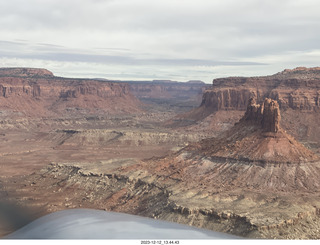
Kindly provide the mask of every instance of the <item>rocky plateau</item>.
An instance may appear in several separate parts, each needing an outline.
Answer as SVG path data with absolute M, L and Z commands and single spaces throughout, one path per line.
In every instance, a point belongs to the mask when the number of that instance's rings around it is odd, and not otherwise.
M 45 69 L 7 68 L 0 70 L 0 84 L 2 89 L 0 123 L 0 191 L 2 212 L 0 212 L 0 234 L 5 235 L 33 219 L 48 213 L 69 208 L 90 208 L 129 213 L 201 227 L 207 229 L 239 235 L 246 238 L 319 239 L 320 221 L 320 187 L 319 128 L 316 120 L 319 116 L 319 90 L 320 68 L 298 68 L 281 72 L 272 76 L 249 78 L 231 78 L 215 79 L 211 88 L 205 90 L 199 107 L 186 112 L 185 102 L 189 100 L 189 96 L 176 99 L 179 85 L 190 91 L 191 98 L 204 88 L 202 83 L 175 85 L 161 81 L 162 87 L 156 89 L 146 86 L 145 92 L 139 83 L 135 88 L 122 82 L 58 78 Z

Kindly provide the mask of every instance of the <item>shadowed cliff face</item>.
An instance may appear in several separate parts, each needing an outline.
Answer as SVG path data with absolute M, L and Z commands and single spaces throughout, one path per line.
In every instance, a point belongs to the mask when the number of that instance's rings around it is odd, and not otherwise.
M 279 131 L 280 125 L 280 117 L 281 119 L 279 106 L 277 102 L 278 101 L 276 101 L 269 99 L 265 99 L 263 110 L 262 128 L 266 131 L 269 132 L 273 132 L 275 133 Z
M 280 127 L 280 119 L 281 119 L 279 106 L 277 102 L 268 98 L 265 99 L 264 103 L 260 104 L 256 104 L 254 99 L 252 97 L 249 101 L 248 105 L 247 110 L 243 119 L 243 120 L 250 121 L 260 126 L 266 132 L 271 132 L 275 133 L 279 131 Z

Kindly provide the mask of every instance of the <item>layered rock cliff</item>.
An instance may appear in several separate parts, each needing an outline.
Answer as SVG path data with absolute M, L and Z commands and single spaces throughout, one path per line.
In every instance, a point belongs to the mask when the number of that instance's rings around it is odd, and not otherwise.
M 320 93 L 320 68 L 300 68 L 302 67 L 291 70 L 284 70 L 284 71 L 271 76 L 242 78 L 238 77 L 221 78 L 213 80 L 212 88 L 207 90 L 204 95 L 201 106 L 207 107 L 210 111 L 235 109 L 238 110 L 245 110 L 248 99 L 253 97 L 260 103 L 267 97 L 278 101 L 281 110 L 289 108 L 309 111 L 312 110 L 318 110 L 320 107 L 319 99 Z
M 7 68 L 5 69 L 0 69 L 0 107 L 2 111 L 10 112 L 22 113 L 26 115 L 50 115 L 58 113 L 81 113 L 81 111 L 88 113 L 111 113 L 132 112 L 139 111 L 140 102 L 130 93 L 128 84 L 118 84 L 110 82 L 104 82 L 87 79 L 71 79 L 56 77 L 49 71 L 41 69 L 17 68 Z
M 212 130 L 221 131 L 228 129 L 238 120 L 239 120 L 247 108 L 249 99 L 254 98 L 257 103 L 262 103 L 265 98 L 270 98 L 278 102 L 282 115 L 282 127 L 295 137 L 302 141 L 315 142 L 320 146 L 320 142 L 319 138 L 320 130 L 316 122 L 320 120 L 320 68 L 306 68 L 301 67 L 291 70 L 288 69 L 270 76 L 252 77 L 233 77 L 214 79 L 211 87 L 204 92 L 201 104 L 198 108 L 179 116 L 172 120 L 171 125 L 182 126 L 198 123 L 204 120 Z
M 278 101 L 281 110 L 290 108 L 307 111 L 319 110 L 320 106 L 319 100 L 320 96 L 320 75 L 319 68 L 297 68 L 292 70 L 286 70 L 271 76 L 255 77 L 236 77 L 222 78 L 213 80 L 212 88 L 206 90 L 203 96 L 201 107 L 203 107 L 210 112 L 221 110 L 245 110 L 247 105 L 249 98 L 253 97 L 260 103 L 267 97 Z

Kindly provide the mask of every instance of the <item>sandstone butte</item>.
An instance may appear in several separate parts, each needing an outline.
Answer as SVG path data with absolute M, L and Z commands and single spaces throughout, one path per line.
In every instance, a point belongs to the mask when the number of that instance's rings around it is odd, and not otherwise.
M 279 106 L 277 101 L 267 98 L 260 104 L 256 104 L 254 99 L 250 98 L 247 109 L 242 119 L 231 129 L 223 133 L 216 140 L 206 139 L 202 141 L 199 151 L 211 156 L 225 159 L 229 159 L 249 161 L 264 164 L 268 162 L 279 163 L 287 162 L 288 164 L 293 163 L 308 162 L 318 160 L 318 157 L 312 152 L 306 148 L 283 130 L 280 125 L 281 118 Z
M 25 68 L 0 68 L 0 109 L 8 113 L 20 114 L 28 116 L 53 116 L 69 114 L 76 114 L 128 113 L 140 111 L 141 103 L 130 92 L 128 84 L 119 84 L 111 82 L 101 81 L 90 79 L 83 79 L 63 78 L 54 76 L 51 72 L 45 69 Z
M 320 128 L 318 124 L 320 117 L 320 67 L 311 68 L 299 67 L 294 69 L 288 69 L 270 76 L 244 77 L 230 77 L 214 79 L 211 86 L 204 91 L 200 106 L 186 113 L 177 116 L 168 122 L 167 125 L 177 127 L 185 126 L 188 129 L 202 131 L 210 129 L 215 132 L 221 132 L 230 128 L 240 119 L 247 108 L 247 103 L 250 98 L 254 98 L 257 103 L 262 104 L 265 98 L 269 98 L 277 101 L 281 114 L 281 127 L 298 140 L 315 146 L 316 151 L 320 152 Z

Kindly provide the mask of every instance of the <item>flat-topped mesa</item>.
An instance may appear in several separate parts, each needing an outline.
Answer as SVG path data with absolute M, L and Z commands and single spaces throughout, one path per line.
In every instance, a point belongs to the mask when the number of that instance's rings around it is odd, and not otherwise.
M 280 127 L 280 122 L 281 118 L 279 106 L 278 102 L 274 100 L 267 98 L 266 98 L 262 104 L 256 104 L 255 99 L 251 98 L 248 103 L 247 110 L 244 116 L 244 120 L 246 121 L 250 121 L 257 125 L 261 125 L 261 128 L 266 132 L 271 132 L 276 133 L 279 131 Z
M 46 78 L 50 77 L 54 77 L 53 73 L 50 71 L 46 69 L 38 68 L 23 68 L 17 67 L 19 68 L 0 68 L 0 76 L 20 77 L 46 77 Z
M 230 111 L 232 110 L 241 111 L 246 109 L 247 102 L 249 98 L 254 97 L 258 102 L 262 102 L 266 98 L 270 98 L 277 100 L 281 109 L 287 109 L 289 108 L 300 111 L 308 111 L 313 112 L 314 110 L 318 111 L 320 108 L 320 67 L 310 68 L 299 68 L 288 70 L 288 69 L 273 75 L 252 77 L 235 77 L 217 78 L 213 80 L 212 87 L 207 89 L 204 93 L 200 107 L 196 109 L 191 113 L 191 117 L 199 116 L 199 114 L 203 115 L 201 119 L 209 115 L 218 111 Z

